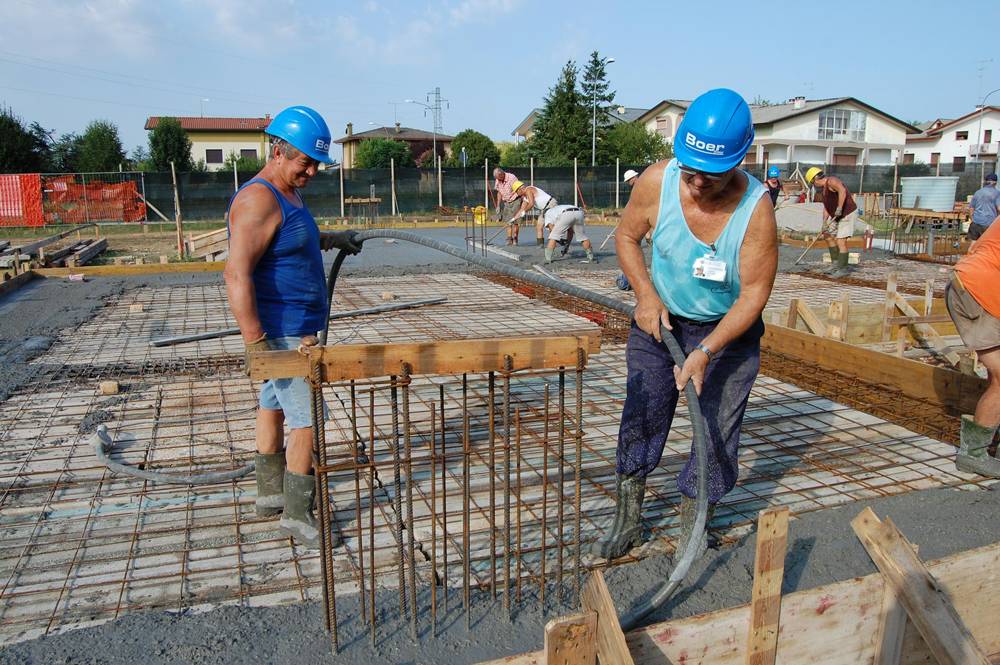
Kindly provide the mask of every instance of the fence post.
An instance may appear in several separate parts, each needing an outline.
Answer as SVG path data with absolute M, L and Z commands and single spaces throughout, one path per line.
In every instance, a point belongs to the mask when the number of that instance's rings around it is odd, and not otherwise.
M 940 159 L 939 159 L 936 165 L 936 176 L 940 176 Z
M 578 206 L 578 159 L 574 157 L 573 168 L 573 194 L 574 206 Z
M 237 163 L 234 159 L 233 165 L 234 187 L 234 192 L 237 192 L 239 188 L 238 180 L 237 167 Z
M 394 158 L 390 158 L 391 194 L 391 215 L 397 215 L 397 205 L 395 183 L 395 177 Z
M 529 184 L 534 187 L 534 158 L 530 156 L 529 160 L 530 170 L 530 180 Z
M 488 211 L 490 210 L 489 189 L 489 173 L 488 158 L 484 158 L 484 206 Z
M 148 210 L 149 206 L 146 197 L 145 183 L 144 172 L 140 172 L 141 186 L 142 193 L 142 197 L 144 205 L 143 209 L 144 211 L 144 223 L 148 223 Z
M 615 208 L 618 209 L 620 208 L 620 159 L 616 157 L 615 187 Z
M 345 218 L 345 212 L 344 173 L 344 167 L 342 162 L 339 168 L 340 196 L 340 214 L 341 218 Z
M 83 188 L 84 199 L 85 207 L 85 220 L 88 224 L 90 222 L 89 211 L 89 199 L 87 190 L 86 173 L 81 173 Z
M 864 177 L 865 171 L 865 163 L 863 160 L 860 168 L 859 191 L 859 195 L 864 193 L 863 184 Z
M 171 160 L 171 170 L 173 186 L 175 214 L 176 236 L 177 245 L 179 257 L 182 261 L 185 257 L 185 253 L 183 239 L 183 229 L 182 216 L 180 207 L 179 194 L 175 166 L 174 162 Z
M 898 160 L 899 160 L 898 156 L 894 160 L 894 166 L 893 189 L 893 194 L 896 194 L 897 190 L 898 182 Z
M 440 156 L 436 155 L 435 156 L 437 163 L 438 197 L 438 207 L 441 208 L 443 207 L 443 192 L 442 167 L 441 160 Z

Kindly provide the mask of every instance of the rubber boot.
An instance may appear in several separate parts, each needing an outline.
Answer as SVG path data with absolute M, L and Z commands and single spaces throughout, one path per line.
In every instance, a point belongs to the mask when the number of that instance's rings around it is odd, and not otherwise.
M 644 478 L 618 475 L 616 484 L 617 488 L 617 506 L 615 518 L 610 531 L 604 538 L 593 543 L 590 550 L 591 554 L 609 560 L 620 557 L 642 542 L 640 518 L 646 482 Z
M 547 247 L 544 249 L 545 261 L 548 265 L 553 262 L 553 254 L 554 250 Z
M 988 427 L 976 423 L 970 415 L 963 415 L 961 424 L 960 437 L 960 448 L 956 458 L 956 467 L 961 471 L 994 478 L 1000 478 L 1000 460 L 994 457 L 989 456 L 987 449 L 991 444 L 996 428 Z
M 284 452 L 269 454 L 258 453 L 255 457 L 255 472 L 257 491 L 255 503 L 257 517 L 262 518 L 272 517 L 282 512 L 284 506 L 283 481 L 285 470 L 285 456 Z
M 677 540 L 674 556 L 675 560 L 680 558 L 685 549 L 694 529 L 697 511 L 695 500 L 682 495 L 681 503 L 679 508 L 680 530 Z M 707 528 L 713 516 L 715 508 L 714 504 L 709 503 L 705 530 L 698 534 L 699 542 L 696 558 L 703 556 L 708 549 Z
M 849 252 L 842 252 L 838 255 L 837 264 L 837 269 L 830 273 L 830 276 L 836 278 L 840 278 L 848 276 L 851 271 L 848 264 L 849 258 Z
M 284 498 L 285 504 L 284 511 L 279 524 L 280 530 L 291 536 L 295 542 L 309 548 L 316 549 L 320 547 L 319 525 L 313 514 L 313 507 L 315 496 L 315 477 L 311 475 L 304 475 L 285 470 L 284 479 Z M 331 547 L 337 547 L 341 540 L 331 533 Z
M 836 245 L 828 248 L 828 250 L 831 260 L 829 266 L 822 267 L 819 271 L 823 274 L 830 274 L 839 270 L 838 259 L 839 261 L 839 249 Z
M 544 238 L 536 238 L 536 246 L 542 246 L 544 243 Z
M 585 249 L 586 254 L 586 258 L 582 263 L 596 263 L 598 262 L 591 248 L 586 250 Z

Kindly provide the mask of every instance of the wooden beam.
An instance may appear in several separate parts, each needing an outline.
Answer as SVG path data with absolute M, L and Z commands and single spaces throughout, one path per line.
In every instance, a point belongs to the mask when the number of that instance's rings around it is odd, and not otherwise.
M 914 323 L 909 326 L 915 337 L 920 337 L 924 339 L 932 346 L 954 367 L 958 366 L 960 358 L 957 353 L 949 349 L 948 345 L 937 331 L 926 323 Z M 921 318 L 919 313 L 898 293 L 893 293 L 892 300 L 897 308 L 905 315 L 912 318 Z
M 776 325 L 768 324 L 761 341 L 762 349 L 794 358 L 810 366 L 842 371 L 871 383 L 883 384 L 904 394 L 942 407 L 951 414 L 973 413 L 978 400 L 985 390 L 987 381 L 978 377 L 965 375 L 957 371 L 887 354 Z
M 6 280 L 0 281 L 0 298 L 17 290 L 29 282 L 37 276 L 34 270 L 30 270 Z
M 891 586 L 886 584 L 883 592 L 881 609 L 875 643 L 875 654 L 873 660 L 873 665 L 899 665 L 901 660 L 905 633 L 908 621 L 906 612 Z M 914 554 L 918 552 L 917 546 L 913 545 Z
M 750 616 L 749 638 L 745 661 L 746 665 L 774 665 L 777 653 L 784 562 L 786 551 L 789 508 L 767 509 L 759 514 L 758 523 Z
M 591 611 L 552 619 L 544 627 L 544 665 L 595 665 L 597 661 L 597 646 L 596 642 L 597 614 Z
M 791 298 L 789 301 L 785 325 L 791 329 L 795 329 L 797 326 L 800 300 L 797 298 Z
M 90 224 L 75 225 L 70 229 L 31 243 L 25 244 L 18 247 L 11 248 L 11 253 L 32 254 L 45 247 L 66 237 L 84 229 L 97 226 L 91 222 Z
M 478 339 L 415 343 L 338 345 L 311 348 L 310 353 L 320 353 L 324 381 L 331 382 L 395 375 L 400 374 L 402 362 L 410 363 L 412 374 L 447 375 L 504 370 L 504 356 L 512 356 L 514 370 L 571 367 L 576 365 L 577 350 L 583 348 L 585 360 L 593 339 L 583 336 Z M 310 358 L 295 350 L 259 352 L 250 355 L 250 377 L 256 380 L 310 376 Z
M 797 307 L 798 313 L 810 332 L 819 336 L 823 336 L 825 332 L 825 327 L 819 319 L 806 304 L 797 299 L 794 299 Z
M 597 616 L 597 653 L 601 665 L 635 665 L 633 661 L 612 600 L 601 571 L 597 569 L 590 574 L 583 588 L 581 601 L 584 609 L 595 612 Z
M 884 307 L 881 341 L 889 341 L 893 330 L 891 326 L 887 320 L 895 314 L 895 297 L 897 290 L 897 274 L 891 271 L 887 277 L 886 296 Z
M 106 238 L 92 241 L 89 245 L 69 256 L 65 260 L 67 267 L 73 268 L 86 263 L 107 249 L 108 242 Z
M 919 559 L 906 539 L 890 521 L 881 522 L 871 508 L 867 508 L 852 521 L 852 527 L 884 578 L 887 585 L 891 587 L 940 665 L 988 665 L 988 660 L 939 583 Z
M 907 326 L 919 324 L 946 323 L 953 321 L 948 314 L 930 314 L 932 315 L 912 316 L 892 316 L 887 319 L 890 326 Z
M 221 272 L 225 267 L 225 261 L 215 262 L 192 262 L 161 264 L 81 266 L 76 268 L 48 268 L 34 269 L 37 274 L 46 277 L 63 277 L 69 274 L 81 273 L 90 276 L 119 276 L 142 275 L 169 273 L 186 273 Z

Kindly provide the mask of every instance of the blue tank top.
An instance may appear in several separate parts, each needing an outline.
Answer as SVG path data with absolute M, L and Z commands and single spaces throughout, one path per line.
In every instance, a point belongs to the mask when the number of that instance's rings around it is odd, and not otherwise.
M 713 253 L 712 247 L 697 238 L 688 226 L 681 207 L 679 191 L 680 174 L 676 160 L 671 160 L 664 171 L 658 216 L 653 236 L 652 269 L 652 281 L 661 299 L 673 314 L 696 321 L 714 321 L 722 318 L 730 309 L 740 293 L 739 254 L 753 211 L 766 190 L 763 184 L 748 173 L 742 172 L 748 181 L 746 191 L 715 243 L 715 258 L 726 263 L 726 280 L 719 282 L 693 277 L 693 264 L 696 259 Z
M 313 217 L 304 204 L 301 208 L 292 204 L 270 183 L 257 177 L 244 184 L 239 191 L 253 183 L 263 184 L 270 189 L 280 206 L 282 218 L 281 223 L 270 244 L 258 262 L 252 275 L 259 318 L 265 333 L 271 338 L 314 334 L 326 327 L 327 295 L 318 227 Z

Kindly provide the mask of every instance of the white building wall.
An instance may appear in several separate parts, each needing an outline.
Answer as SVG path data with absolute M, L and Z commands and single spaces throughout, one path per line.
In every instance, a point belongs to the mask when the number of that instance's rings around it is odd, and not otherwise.
M 657 132 L 657 118 L 668 118 L 670 121 L 670 136 L 665 138 L 671 143 L 676 133 L 677 127 L 683 115 L 682 111 L 675 107 L 671 107 L 659 113 L 646 122 L 645 126 L 648 132 Z
M 1000 112 L 992 111 L 983 114 L 981 131 L 978 114 L 961 122 L 947 127 L 936 141 L 912 141 L 905 146 L 904 153 L 913 154 L 915 162 L 931 163 L 931 153 L 940 153 L 941 164 L 951 165 L 955 157 L 965 157 L 968 163 L 974 161 L 971 148 L 977 143 L 984 143 L 985 133 L 991 131 L 991 152 L 984 149 L 982 158 L 986 161 L 996 161 L 997 148 L 1000 141 Z M 956 133 L 965 131 L 969 137 L 964 140 L 958 139 Z
M 799 145 L 794 148 L 794 161 L 800 162 L 820 164 L 826 163 L 827 159 L 827 150 L 825 146 Z
M 262 151 L 263 146 L 261 141 L 238 140 L 224 140 L 214 139 L 201 141 L 195 136 L 191 136 L 192 142 L 191 155 L 194 162 L 204 160 L 209 171 L 217 171 L 223 168 L 224 164 L 208 164 L 205 151 L 216 149 L 222 150 L 222 157 L 224 162 L 230 152 L 235 152 L 238 157 L 242 149 L 255 150 L 259 159 L 265 157 Z

